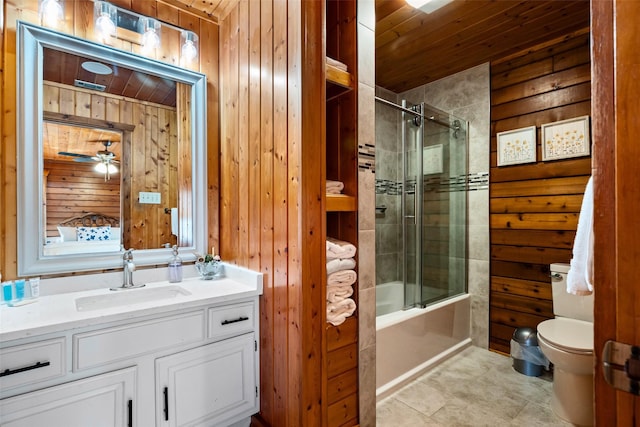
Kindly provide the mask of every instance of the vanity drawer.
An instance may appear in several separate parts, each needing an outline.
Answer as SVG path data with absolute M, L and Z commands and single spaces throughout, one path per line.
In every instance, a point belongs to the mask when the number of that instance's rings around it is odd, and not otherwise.
M 203 341 L 205 334 L 204 329 L 205 325 L 204 310 L 161 318 L 148 321 L 136 322 L 126 325 L 73 335 L 73 370 L 78 371 L 121 360 L 125 360 L 145 354 L 156 352 L 165 349 Z
M 0 349 L 0 385 L 1 390 L 27 385 L 62 376 L 66 373 L 65 358 L 65 337 Z
M 255 302 L 252 301 L 243 303 L 224 306 L 211 308 L 209 309 L 208 318 L 209 327 L 208 330 L 208 338 L 226 338 L 232 336 L 236 336 L 248 332 L 254 331 L 255 328 L 256 306 Z

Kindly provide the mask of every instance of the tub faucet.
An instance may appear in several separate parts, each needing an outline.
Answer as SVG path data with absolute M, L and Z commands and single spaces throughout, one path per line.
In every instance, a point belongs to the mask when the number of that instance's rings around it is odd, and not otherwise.
M 144 287 L 146 284 L 141 284 L 135 285 L 133 282 L 133 271 L 135 271 L 135 265 L 133 261 L 133 249 L 129 249 L 124 252 L 123 259 L 123 282 L 122 286 L 118 287 L 110 288 L 112 290 L 120 290 L 127 289 Z

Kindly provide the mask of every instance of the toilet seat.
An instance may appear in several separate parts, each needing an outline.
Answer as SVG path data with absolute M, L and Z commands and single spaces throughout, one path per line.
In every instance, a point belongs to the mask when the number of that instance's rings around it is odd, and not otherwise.
M 593 354 L 593 323 L 574 319 L 557 317 L 553 319 L 547 320 L 540 323 L 537 328 L 538 337 L 550 345 L 566 352 L 581 354 Z

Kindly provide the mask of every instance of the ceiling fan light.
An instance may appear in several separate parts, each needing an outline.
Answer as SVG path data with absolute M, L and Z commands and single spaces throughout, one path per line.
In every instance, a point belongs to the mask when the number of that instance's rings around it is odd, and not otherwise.
M 101 162 L 96 164 L 94 168 L 94 170 L 100 173 L 105 173 L 113 174 L 118 172 L 118 170 L 116 166 L 110 163 Z

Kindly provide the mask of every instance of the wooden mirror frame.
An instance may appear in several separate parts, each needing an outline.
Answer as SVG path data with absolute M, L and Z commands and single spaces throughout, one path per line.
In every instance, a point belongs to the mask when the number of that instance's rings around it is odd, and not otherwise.
M 61 51 L 79 54 L 91 59 L 103 61 L 169 79 L 191 86 L 190 106 L 191 124 L 191 185 L 180 184 L 179 206 L 186 212 L 190 211 L 190 244 L 180 247 L 183 261 L 195 261 L 194 252 L 206 253 L 207 242 L 206 143 L 206 75 L 151 59 L 23 22 L 17 22 L 17 106 L 18 160 L 17 164 L 18 232 L 18 272 L 19 276 L 58 274 L 70 272 L 112 269 L 122 267 L 122 252 L 48 256 L 43 255 L 44 230 L 42 226 L 44 216 L 42 198 L 43 143 L 41 130 L 43 125 L 43 96 L 42 89 L 43 51 L 45 47 Z M 171 255 L 171 248 L 135 250 L 135 261 L 138 266 L 165 264 Z

